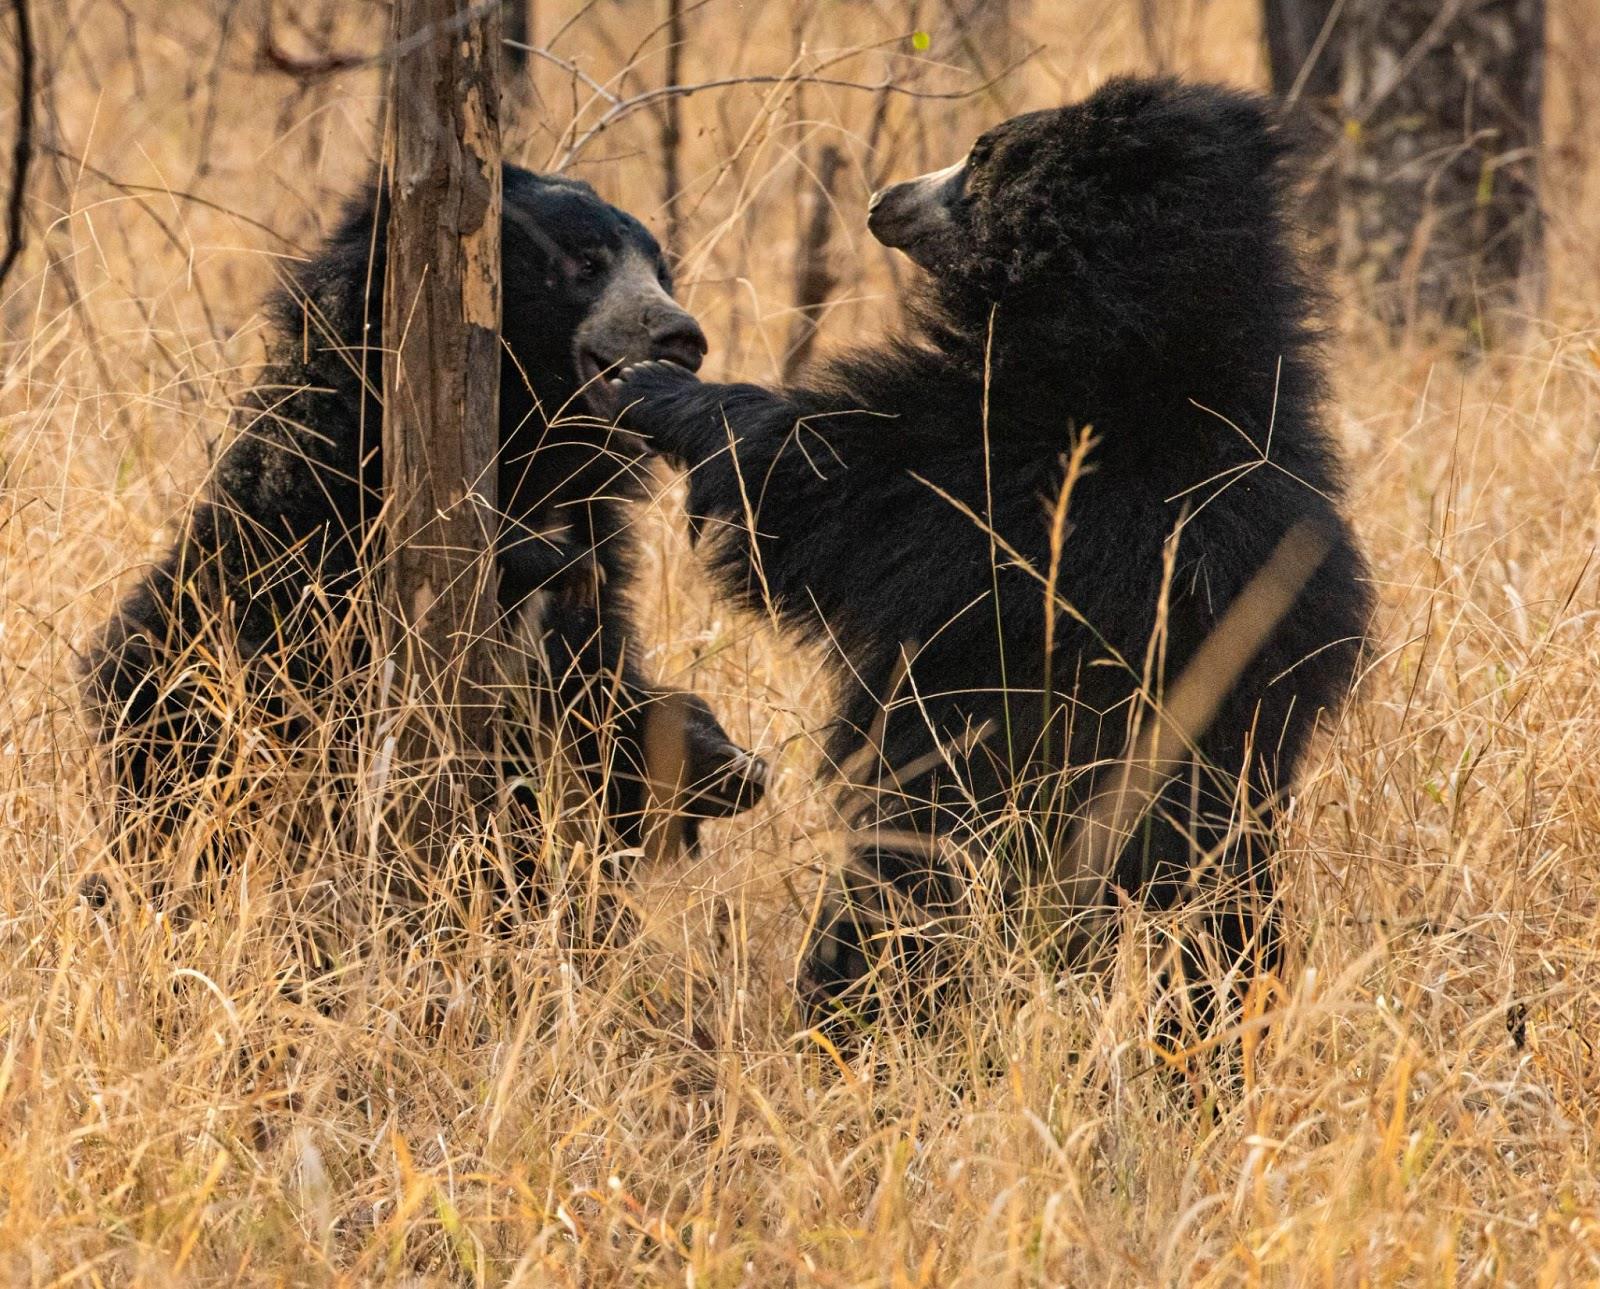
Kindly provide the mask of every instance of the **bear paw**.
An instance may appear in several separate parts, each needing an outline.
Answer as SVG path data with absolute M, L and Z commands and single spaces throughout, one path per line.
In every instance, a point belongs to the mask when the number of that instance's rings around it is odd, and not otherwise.
M 667 359 L 651 359 L 627 365 L 607 381 L 608 388 L 624 402 L 646 397 L 687 384 L 698 383 L 698 377 L 686 367 Z

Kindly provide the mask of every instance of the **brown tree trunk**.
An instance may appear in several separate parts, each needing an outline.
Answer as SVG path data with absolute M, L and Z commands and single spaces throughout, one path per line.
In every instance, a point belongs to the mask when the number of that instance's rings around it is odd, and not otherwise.
M 677 257 L 683 255 L 681 211 L 680 207 L 682 126 L 680 96 L 670 93 L 664 100 L 661 122 L 660 139 L 663 161 L 663 206 L 666 223 L 665 239 L 668 256 Z M 665 86 L 672 87 L 681 83 L 685 33 L 683 0 L 667 0 Z
M 814 348 L 822 313 L 837 283 L 830 260 L 835 186 L 845 160 L 840 150 L 829 142 L 818 149 L 813 185 L 807 195 L 798 250 L 793 306 L 794 318 L 790 331 L 782 378 L 785 384 L 793 382 L 809 361 Z
M 385 339 L 383 473 L 388 499 L 386 591 L 396 627 L 390 644 L 399 680 L 392 692 L 399 718 L 395 729 L 397 765 L 417 781 L 397 792 L 400 837 L 427 861 L 439 858 L 483 783 L 493 726 L 491 645 L 496 614 L 492 557 L 498 439 L 501 186 L 498 75 L 500 13 L 467 0 L 395 0 L 395 47 L 387 152 L 390 197 L 383 327 Z
M 1331 33 L 1331 20 L 1344 11 L 1345 4 L 1336 4 L 1334 0 L 1264 0 L 1263 28 L 1268 48 L 1270 75 L 1274 93 L 1284 97 L 1294 96 L 1301 102 L 1321 103 L 1337 92 L 1337 59 L 1328 53 L 1327 43 Z
M 1538 174 L 1545 21 L 1544 0 L 1266 0 L 1263 18 L 1275 91 L 1297 96 L 1321 135 L 1322 152 L 1310 191 L 1310 223 L 1322 237 L 1327 258 L 1353 281 L 1363 300 L 1385 321 L 1405 329 L 1431 317 L 1468 330 L 1486 344 L 1504 310 L 1536 311 L 1542 301 L 1543 263 Z
M 532 0 L 505 0 L 502 10 L 503 20 L 502 41 L 511 43 L 503 44 L 501 66 L 507 80 L 514 82 L 525 76 L 528 70 L 529 56 L 526 46 L 531 45 L 533 33 Z

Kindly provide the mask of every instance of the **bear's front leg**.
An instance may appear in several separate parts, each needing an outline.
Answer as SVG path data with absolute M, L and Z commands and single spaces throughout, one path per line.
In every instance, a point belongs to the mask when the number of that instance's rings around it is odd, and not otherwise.
M 681 466 L 695 467 L 709 454 L 708 427 L 715 416 L 715 399 L 707 394 L 722 387 L 705 384 L 685 368 L 669 361 L 653 360 L 627 366 L 608 383 L 619 408 L 618 425 L 642 437 L 651 449 Z
M 609 384 L 621 410 L 617 424 L 641 436 L 652 449 L 692 472 L 718 456 L 733 466 L 753 431 L 758 438 L 770 425 L 793 423 L 784 398 L 756 385 L 704 383 L 681 366 L 667 361 L 653 360 L 628 366 Z
M 580 551 L 568 529 L 543 531 L 511 516 L 504 516 L 501 522 L 495 551 L 499 573 L 499 602 L 503 612 L 514 613 L 536 592 L 570 591 L 593 583 L 595 572 L 592 552 Z
M 807 938 L 807 949 L 796 985 L 812 1022 L 840 1045 L 847 1045 L 865 1029 L 884 1019 L 931 1026 L 959 994 L 961 961 L 957 946 L 962 940 L 962 903 L 956 877 L 939 859 L 888 845 L 866 844 L 856 848 L 843 872 L 835 878 Z

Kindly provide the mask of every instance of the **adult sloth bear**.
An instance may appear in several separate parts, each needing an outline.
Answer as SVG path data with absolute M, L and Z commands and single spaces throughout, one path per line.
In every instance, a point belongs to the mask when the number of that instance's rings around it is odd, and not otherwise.
M 279 334 L 259 381 L 243 400 L 239 429 L 168 556 L 142 578 L 101 634 L 87 664 L 86 700 L 107 756 L 116 820 L 153 822 L 158 837 L 203 795 L 206 780 L 241 772 L 227 728 L 239 712 L 218 658 L 235 658 L 257 712 L 291 741 L 324 715 L 334 684 L 370 658 L 370 647 L 351 621 L 351 593 L 371 555 L 372 523 L 381 502 L 380 406 L 387 201 L 371 187 L 351 204 L 330 240 L 271 303 Z M 571 754 L 605 802 L 625 844 L 638 845 L 645 801 L 644 728 L 656 712 L 685 716 L 690 816 L 729 814 L 760 797 L 764 767 L 732 744 L 705 704 L 691 695 L 664 705 L 629 651 L 627 512 L 639 461 L 604 418 L 586 414 L 585 402 L 598 374 L 623 362 L 662 356 L 693 370 L 707 348 L 700 327 L 673 301 L 661 249 L 638 221 L 601 200 L 588 185 L 504 166 L 504 352 L 501 370 L 499 596 L 504 612 L 536 611 L 534 651 L 549 662 L 538 705 L 543 720 L 561 722 Z
M 813 1001 L 873 1010 L 872 968 L 888 958 L 927 972 L 940 958 L 914 927 L 940 923 L 960 907 L 962 880 L 926 843 L 986 831 L 979 852 L 1012 856 L 1003 885 L 1034 876 L 1129 748 L 1131 735 L 1285 535 L 1307 520 L 1331 547 L 1115 859 L 1113 882 L 1164 908 L 1206 875 L 1211 943 L 1272 963 L 1277 936 L 1256 914 L 1269 905 L 1272 815 L 1294 777 L 1319 710 L 1335 705 L 1350 685 L 1370 612 L 1361 559 L 1339 514 L 1340 470 L 1322 418 L 1323 376 L 1311 314 L 1316 295 L 1294 258 L 1286 213 L 1285 147 L 1262 99 L 1220 87 L 1118 78 L 1079 104 L 1020 116 L 988 131 L 957 164 L 875 195 L 868 228 L 924 270 L 908 334 L 828 363 L 798 388 L 703 384 L 670 361 L 631 367 L 616 381 L 627 426 L 689 471 L 689 512 L 724 588 L 837 652 L 843 699 L 825 754 L 857 784 L 859 847 L 813 938 L 802 985 Z M 1058 526 L 1056 511 L 1081 432 L 1093 431 Z M 884 933 L 885 906 L 897 909 L 900 931 Z

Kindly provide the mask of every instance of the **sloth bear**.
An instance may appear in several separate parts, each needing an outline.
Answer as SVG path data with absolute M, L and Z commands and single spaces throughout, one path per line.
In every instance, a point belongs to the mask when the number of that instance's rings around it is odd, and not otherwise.
M 827 363 L 794 389 L 703 383 L 671 360 L 631 366 L 614 379 L 624 425 L 689 473 L 689 518 L 725 591 L 835 652 L 843 699 L 824 754 L 852 785 L 855 853 L 813 930 L 800 989 L 822 1015 L 876 1014 L 879 964 L 916 983 L 940 964 L 933 930 L 959 914 L 967 878 L 928 842 L 982 836 L 1012 906 L 1066 829 L 1129 762 L 1134 731 L 1288 532 L 1314 526 L 1329 547 L 1281 619 L 1118 850 L 1102 902 L 1119 889 L 1164 908 L 1200 885 L 1214 897 L 1185 956 L 1207 941 L 1236 964 L 1277 962 L 1270 898 L 1273 814 L 1290 788 L 1319 711 L 1336 706 L 1351 684 L 1370 614 L 1363 563 L 1340 513 L 1341 469 L 1323 420 L 1324 375 L 1312 313 L 1318 298 L 1291 245 L 1286 144 L 1263 99 L 1221 87 L 1122 77 L 1075 105 L 1018 116 L 986 132 L 954 166 L 880 191 L 869 205 L 868 229 L 923 270 L 908 333 Z
M 223 735 L 235 708 L 216 660 L 235 658 L 267 727 L 292 740 L 325 713 L 338 676 L 371 660 L 370 644 L 352 623 L 352 593 L 372 554 L 381 491 L 382 285 L 384 281 L 388 199 L 371 184 L 349 207 L 328 242 L 271 302 L 277 333 L 266 368 L 243 401 L 238 430 L 166 558 L 144 575 L 103 630 L 86 663 L 85 697 L 109 769 L 112 815 L 125 835 L 138 818 L 159 838 L 201 797 L 206 778 L 240 771 Z M 507 166 L 503 170 L 503 352 L 500 395 L 498 593 L 506 618 L 518 615 L 546 669 L 534 707 L 544 721 L 560 721 L 572 758 L 595 789 L 605 786 L 607 813 L 625 845 L 639 845 L 646 797 L 644 733 L 652 715 L 670 709 L 687 727 L 684 838 L 692 843 L 698 818 L 735 813 L 762 795 L 765 766 L 733 744 L 704 703 L 692 694 L 664 703 L 629 651 L 627 509 L 643 456 L 587 403 L 601 373 L 625 361 L 663 356 L 692 371 L 707 350 L 699 325 L 673 301 L 663 254 L 644 226 L 579 182 Z M 532 756 L 537 739 L 526 729 L 521 751 Z

